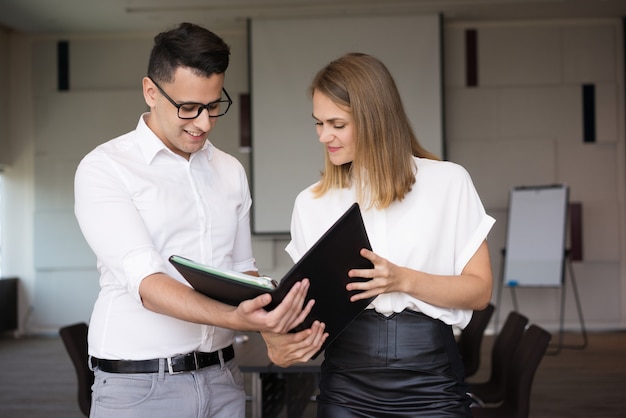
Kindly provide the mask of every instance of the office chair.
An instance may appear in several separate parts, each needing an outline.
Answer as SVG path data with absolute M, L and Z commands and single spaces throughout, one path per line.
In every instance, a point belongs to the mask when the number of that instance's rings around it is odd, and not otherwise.
M 530 409 L 530 399 L 533 380 L 540 363 L 547 350 L 552 335 L 542 328 L 534 324 L 529 326 L 523 335 L 508 368 L 506 376 L 505 395 L 502 403 L 494 407 L 472 407 L 473 418 L 528 418 Z
M 479 370 L 481 355 L 481 348 L 484 332 L 495 310 L 495 306 L 490 303 L 485 309 L 478 311 L 474 311 L 472 318 L 468 324 L 461 332 L 457 342 L 459 351 L 465 370 L 465 376 L 466 378 L 475 374 Z
M 78 403 L 81 411 L 85 416 L 89 416 L 92 394 L 91 387 L 94 381 L 94 375 L 88 366 L 87 334 L 88 328 L 87 323 L 78 323 L 60 328 L 59 333 L 72 362 L 74 366 L 78 380 Z
M 505 396 L 505 387 L 507 367 L 510 363 L 528 322 L 527 317 L 515 311 L 510 311 L 500 332 L 495 338 L 491 353 L 490 377 L 484 382 L 469 383 L 469 389 L 470 395 L 479 405 L 494 404 L 502 402 Z

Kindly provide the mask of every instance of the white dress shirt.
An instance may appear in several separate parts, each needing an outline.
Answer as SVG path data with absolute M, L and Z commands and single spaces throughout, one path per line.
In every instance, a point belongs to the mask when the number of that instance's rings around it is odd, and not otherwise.
M 486 213 L 469 175 L 462 166 L 449 162 L 414 158 L 417 169 L 416 181 L 411 190 L 402 201 L 396 201 L 383 210 L 361 208 L 367 232 L 374 252 L 395 264 L 437 275 L 459 275 L 485 239 L 495 220 Z M 297 196 L 291 222 L 291 240 L 286 249 L 294 261 L 298 260 L 357 198 L 354 189 L 334 189 L 319 198 L 312 197 L 311 186 Z M 372 308 L 385 315 L 408 309 L 418 311 L 449 324 L 464 328 L 471 318 L 472 310 L 448 309 L 435 306 L 404 293 L 380 294 L 368 308 Z
M 203 148 L 187 160 L 169 150 L 145 123 L 146 115 L 142 115 L 135 130 L 102 144 L 86 155 L 77 168 L 75 179 L 75 214 L 85 238 L 96 255 L 101 287 L 89 325 L 89 354 L 98 358 L 135 360 L 167 357 L 193 351 L 212 351 L 231 345 L 233 331 L 215 327 L 186 322 L 150 311 L 143 307 L 139 293 L 140 282 L 146 277 L 157 272 L 167 273 L 183 283 L 188 284 L 168 261 L 170 255 L 179 255 L 217 267 L 239 271 L 257 271 L 252 254 L 249 219 L 251 200 L 245 170 L 235 158 L 217 149 L 207 140 Z

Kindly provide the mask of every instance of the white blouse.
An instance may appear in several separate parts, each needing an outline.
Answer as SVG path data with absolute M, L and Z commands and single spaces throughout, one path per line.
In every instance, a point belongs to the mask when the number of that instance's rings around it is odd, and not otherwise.
M 395 264 L 437 275 L 459 275 L 485 239 L 495 221 L 491 216 L 487 215 L 468 172 L 460 165 L 450 162 L 414 158 L 417 169 L 416 181 L 411 190 L 402 201 L 396 201 L 383 210 L 361 208 L 366 229 L 374 252 Z M 313 198 L 312 185 L 300 193 L 296 199 L 291 220 L 291 240 L 285 249 L 294 261 L 298 260 L 317 240 L 356 200 L 355 189 L 335 189 L 318 198 Z M 464 328 L 471 318 L 472 310 L 440 308 L 403 293 L 396 292 L 379 295 L 369 307 L 387 316 L 407 309 L 418 311 L 451 325 Z

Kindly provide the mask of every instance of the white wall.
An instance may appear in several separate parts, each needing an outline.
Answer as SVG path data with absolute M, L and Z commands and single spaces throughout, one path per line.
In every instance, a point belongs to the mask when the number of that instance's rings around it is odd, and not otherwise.
M 625 262 L 624 119 L 623 49 L 620 21 L 579 21 L 577 22 L 460 24 L 447 27 L 446 115 L 448 158 L 464 165 L 472 174 L 487 209 L 498 221 L 489 241 L 495 274 L 500 272 L 507 220 L 508 191 L 514 186 L 564 183 L 570 187 L 570 201 L 583 203 L 583 262 L 573 262 L 574 276 L 578 285 L 585 321 L 591 328 L 620 327 L 625 326 L 624 307 Z M 539 323 L 554 325 L 559 317 L 561 289 L 523 288 L 517 290 L 520 310 Z M 596 85 L 597 143 L 583 143 L 582 86 L 585 82 Z M 463 45 L 465 29 L 476 29 L 478 34 L 478 87 L 465 87 Z M 567 296 L 566 325 L 570 328 L 578 328 L 579 322 L 570 282 L 566 281 Z M 512 308 L 509 290 L 505 289 L 500 305 L 504 314 Z
M 571 186 L 571 200 L 583 202 L 584 230 L 584 261 L 574 265 L 588 328 L 626 328 L 625 183 L 623 64 L 620 21 L 465 24 L 445 25 L 445 61 L 447 157 L 468 167 L 489 211 L 498 221 L 489 239 L 495 276 L 499 279 L 500 253 L 504 240 L 508 191 L 514 185 L 565 182 Z M 73 218 L 73 172 L 80 158 L 95 145 L 133 128 L 145 107 L 141 99 L 140 79 L 144 74 L 153 35 L 69 37 L 71 64 L 71 92 L 56 92 L 56 38 L 13 35 L 10 42 L 11 96 L 10 139 L 14 163 L 5 171 L 2 243 L 5 274 L 22 277 L 21 327 L 24 332 L 52 332 L 68 322 L 87 320 L 98 289 L 93 256 L 82 239 Z M 560 289 L 530 289 L 518 291 L 521 311 L 546 327 L 557 327 Z M 248 91 L 246 36 L 244 25 L 220 34 L 232 45 L 232 61 L 225 83 L 233 99 Z M 254 250 L 261 271 L 281 276 L 292 264 L 283 250 L 287 239 L 283 237 L 255 237 Z M 597 96 L 598 143 L 583 145 L 580 131 L 580 83 L 596 83 Z M 239 158 L 249 168 L 249 154 L 239 153 L 239 108 L 235 105 L 227 117 L 222 118 L 211 138 L 217 146 Z M 479 36 L 479 87 L 466 88 L 464 78 L 464 29 L 477 28 Z M 568 296 L 567 327 L 576 328 L 578 324 L 571 295 Z M 510 309 L 512 302 L 505 291 L 501 310 Z
M 15 276 L 20 278 L 19 299 L 19 331 L 24 332 L 24 323 L 30 311 L 35 287 L 35 275 L 33 259 L 33 215 L 35 188 L 34 183 L 34 157 L 33 110 L 32 69 L 29 38 L 12 32 L 9 37 L 8 53 L 0 58 L 9 62 L 9 81 L 7 85 L 7 98 L 11 104 L 8 111 L 8 119 L 11 123 L 8 129 L 8 137 L 10 154 L 8 158 L 12 163 L 4 167 L 2 189 L 3 198 L 0 213 L 2 225 L 2 251 L 3 275 L 8 277 Z

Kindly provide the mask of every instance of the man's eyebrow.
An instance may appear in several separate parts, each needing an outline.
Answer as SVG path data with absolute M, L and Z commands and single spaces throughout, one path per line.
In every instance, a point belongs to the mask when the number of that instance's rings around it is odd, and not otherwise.
M 204 106 L 206 105 L 213 104 L 223 99 L 222 98 L 220 95 L 220 98 L 217 99 L 210 102 L 204 103 L 199 102 L 195 101 L 184 101 L 178 102 L 178 104 L 185 105 L 200 105 Z

